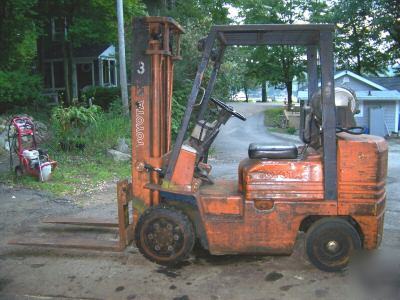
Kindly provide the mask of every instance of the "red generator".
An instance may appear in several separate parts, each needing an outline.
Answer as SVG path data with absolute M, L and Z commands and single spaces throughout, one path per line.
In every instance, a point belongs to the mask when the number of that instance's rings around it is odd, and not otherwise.
M 37 177 L 40 181 L 44 182 L 50 179 L 52 171 L 56 168 L 57 162 L 50 159 L 48 153 L 42 149 L 38 149 L 35 136 L 35 126 L 31 118 L 24 116 L 15 116 L 10 120 L 8 131 L 8 139 L 10 155 L 10 167 L 13 168 L 13 153 L 17 154 L 20 163 L 14 169 L 17 176 L 21 176 L 24 174 L 28 174 Z

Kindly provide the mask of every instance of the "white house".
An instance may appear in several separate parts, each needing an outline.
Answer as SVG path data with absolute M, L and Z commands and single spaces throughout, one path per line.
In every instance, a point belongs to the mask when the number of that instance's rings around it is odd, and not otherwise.
M 400 97 L 400 80 L 394 77 L 366 77 L 358 75 L 350 71 L 340 71 L 334 77 L 336 87 L 342 87 L 347 88 L 355 92 L 356 96 L 359 101 L 359 113 L 355 115 L 357 125 L 364 127 L 372 134 L 377 135 L 384 136 L 399 132 Z M 299 91 L 298 96 L 299 100 L 307 100 L 308 96 L 308 91 Z

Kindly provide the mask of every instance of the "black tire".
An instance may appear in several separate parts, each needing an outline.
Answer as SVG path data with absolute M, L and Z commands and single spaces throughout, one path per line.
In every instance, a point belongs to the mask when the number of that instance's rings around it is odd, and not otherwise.
M 22 167 L 19 165 L 15 167 L 15 176 L 18 178 L 22 177 L 24 175 L 24 171 Z
M 339 218 L 324 218 L 315 222 L 307 231 L 305 244 L 306 248 L 306 252 L 310 261 L 319 269 L 324 271 L 331 272 L 341 271 L 345 269 L 349 262 L 352 252 L 361 248 L 361 240 L 359 235 L 355 228 L 346 220 Z
M 163 265 L 173 265 L 185 259 L 191 252 L 195 243 L 195 236 L 193 226 L 188 217 L 180 211 L 166 207 L 154 207 L 146 210 L 139 219 L 135 229 L 135 238 L 136 244 L 140 252 L 148 259 L 153 262 Z

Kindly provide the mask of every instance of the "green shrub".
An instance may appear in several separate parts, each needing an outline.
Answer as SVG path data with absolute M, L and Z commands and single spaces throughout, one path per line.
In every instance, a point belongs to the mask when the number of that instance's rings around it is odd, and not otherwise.
M 288 127 L 287 129 L 287 133 L 292 134 L 292 135 L 296 133 L 296 128 L 292 127 Z
M 31 75 L 26 72 L 22 70 L 8 71 L 0 71 L 0 103 L 3 105 L 11 104 L 14 105 L 25 105 L 29 103 L 38 101 L 41 97 L 41 77 L 37 75 Z
M 92 87 L 84 92 L 83 97 L 87 100 L 91 98 L 92 98 L 92 103 L 99 106 L 105 110 L 109 110 L 111 103 L 116 102 L 117 102 L 118 99 L 121 103 L 120 96 L 120 88 L 116 87 Z
M 108 109 L 109 114 L 113 116 L 119 116 L 123 114 L 124 112 L 124 110 L 121 99 L 119 98 L 110 103 Z
M 180 128 L 181 123 L 184 115 L 185 110 L 185 106 L 184 106 L 174 97 L 173 96 L 172 103 L 172 120 L 171 124 L 172 138 L 174 139 L 176 136 Z
M 100 118 L 102 114 L 102 110 L 99 106 L 93 105 L 88 108 L 81 106 L 73 106 L 65 108 L 63 107 L 57 107 L 53 109 L 51 118 L 55 131 L 55 135 L 63 150 L 71 150 L 75 148 L 83 149 L 86 146 L 85 137 L 86 132 L 90 125 L 95 124 Z
M 265 111 L 265 117 L 264 121 L 266 126 L 275 127 L 281 127 L 282 119 L 282 118 L 284 114 L 284 108 L 278 107 L 280 108 L 270 108 Z

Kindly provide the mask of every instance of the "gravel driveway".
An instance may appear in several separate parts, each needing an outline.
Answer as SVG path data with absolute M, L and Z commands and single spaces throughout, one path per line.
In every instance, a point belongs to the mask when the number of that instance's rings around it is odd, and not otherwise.
M 369 255 L 361 270 L 355 266 L 342 273 L 324 273 L 314 268 L 305 257 L 303 249 L 303 235 L 299 237 L 294 253 L 290 256 L 212 256 L 201 250 L 196 250 L 189 261 L 176 268 L 161 267 L 144 259 L 134 247 L 130 247 L 123 253 L 117 253 L 23 247 L 7 245 L 7 241 L 15 237 L 43 234 L 53 236 L 60 234 L 74 236 L 76 231 L 40 225 L 38 220 L 49 215 L 74 215 L 104 217 L 112 218 L 116 214 L 114 185 L 96 195 L 83 207 L 66 198 L 58 198 L 46 193 L 4 185 L 0 185 L 0 299 L 201 299 L 377 299 L 400 299 L 400 164 L 400 143 L 391 140 L 388 185 L 388 199 L 384 238 L 381 248 L 374 254 Z M 246 157 L 248 143 L 256 141 L 262 142 L 272 140 L 284 142 L 296 141 L 268 133 L 262 125 L 262 114 L 256 113 L 265 109 L 265 105 L 239 104 L 234 106 L 249 117 L 247 122 L 231 119 L 216 141 L 213 176 L 235 178 L 238 161 Z M 82 234 L 116 238 L 115 231 L 91 231 Z

